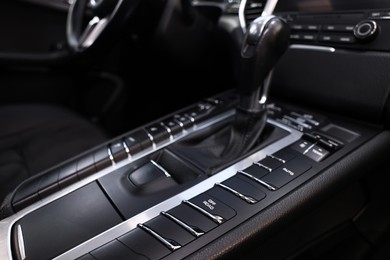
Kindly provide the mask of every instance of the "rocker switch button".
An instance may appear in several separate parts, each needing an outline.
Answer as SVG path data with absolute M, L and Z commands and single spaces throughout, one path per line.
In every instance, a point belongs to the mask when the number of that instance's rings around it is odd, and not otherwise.
M 306 153 L 304 154 L 308 157 L 312 159 L 317 162 L 319 162 L 321 161 L 331 153 L 327 150 L 317 145 L 315 145 Z
M 280 167 L 280 168 L 261 178 L 261 180 L 277 188 L 279 188 L 283 186 L 297 177 L 307 171 L 311 168 L 311 166 L 300 159 L 293 159 Z
M 206 213 L 206 216 L 210 217 L 214 221 L 219 223 L 217 224 L 220 224 L 236 215 L 236 213 L 233 209 L 206 193 L 202 193 L 189 201 L 189 205 L 191 206 L 195 205 L 196 207 L 200 208 L 201 213 Z

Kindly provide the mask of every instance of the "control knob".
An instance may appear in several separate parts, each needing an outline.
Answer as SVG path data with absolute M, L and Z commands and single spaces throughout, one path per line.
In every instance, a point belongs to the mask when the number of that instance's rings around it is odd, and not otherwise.
M 354 27 L 354 36 L 359 40 L 363 41 L 367 41 L 373 39 L 376 35 L 378 31 L 378 27 L 376 22 L 372 20 L 364 20 L 360 22 Z

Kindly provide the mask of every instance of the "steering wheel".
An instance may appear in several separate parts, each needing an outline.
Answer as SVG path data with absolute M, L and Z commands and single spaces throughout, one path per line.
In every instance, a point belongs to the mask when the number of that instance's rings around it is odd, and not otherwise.
M 79 53 L 84 52 L 91 47 L 100 43 L 110 40 L 110 34 L 123 24 L 133 13 L 140 2 L 140 0 L 73 0 L 69 8 L 67 19 L 66 30 L 67 41 L 71 51 Z

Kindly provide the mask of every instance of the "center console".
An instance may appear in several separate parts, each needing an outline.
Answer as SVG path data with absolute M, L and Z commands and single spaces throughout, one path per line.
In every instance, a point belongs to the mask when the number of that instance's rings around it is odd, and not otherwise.
M 0 221 L 2 259 L 93 259 L 106 259 L 110 256 L 116 259 L 176 259 L 185 257 L 263 211 L 297 187 L 313 178 L 335 162 L 377 134 L 378 130 L 358 124 L 344 122 L 277 103 L 268 103 L 267 138 L 261 141 L 250 151 L 230 163 L 223 169 L 209 176 L 188 158 L 175 152 L 175 146 L 197 141 L 190 136 L 214 127 L 222 122 L 232 120 L 235 105 L 238 101 L 236 91 L 230 91 L 205 100 L 132 131 L 24 183 L 17 189 L 11 200 L 14 213 Z
M 371 167 L 372 157 L 371 151 L 379 151 L 377 159 L 382 162 L 390 143 L 390 136 L 377 124 L 344 116 L 343 110 L 336 115 L 305 108 L 273 97 L 267 100 L 267 93 L 274 65 L 286 46 L 275 46 L 274 36 L 281 36 L 277 42 L 283 42 L 284 30 L 278 19 L 268 16 L 251 24 L 242 52 L 240 87 L 203 100 L 135 129 L 23 182 L 6 200 L 0 211 L 0 259 L 150 259 L 217 258 L 239 246 L 245 241 L 257 241 L 256 232 L 266 233 L 278 222 L 282 222 L 325 189 L 332 189 L 348 175 L 355 179 L 364 170 Z M 385 48 L 387 39 L 381 32 L 387 27 L 371 14 L 350 15 L 343 12 L 339 17 L 324 14 L 307 19 L 305 15 L 295 13 L 295 8 L 305 6 L 300 4 L 293 7 L 278 6 L 278 13 L 290 24 L 292 41 L 316 44 L 325 40 L 332 47 L 343 46 Z M 327 89 L 313 91 L 310 79 L 319 75 L 306 75 L 307 86 L 300 84 L 304 80 L 299 69 L 308 64 L 294 65 L 295 59 L 282 60 L 275 74 L 274 86 L 283 85 L 279 89 L 293 96 L 303 92 L 313 99 Z M 382 106 L 365 99 L 366 113 L 377 115 Z M 296 54 L 290 49 L 286 57 L 301 57 L 303 50 Z M 367 94 L 384 97 L 387 87 L 380 91 Z M 369 35 L 369 39 L 356 39 L 356 32 Z M 361 105 L 362 98 L 358 96 L 349 103 Z M 289 92 L 292 83 L 296 84 L 294 93 Z M 340 39 L 355 37 L 351 43 Z M 356 88 L 360 89 L 362 82 L 356 82 Z M 289 75 L 287 84 L 283 75 Z M 327 75 L 323 83 L 330 82 Z M 370 33 L 377 25 L 377 31 Z M 290 75 L 291 70 L 298 73 Z

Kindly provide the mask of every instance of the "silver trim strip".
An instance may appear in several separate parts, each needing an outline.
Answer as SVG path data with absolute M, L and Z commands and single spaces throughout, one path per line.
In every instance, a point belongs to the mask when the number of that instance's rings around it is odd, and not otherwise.
M 244 35 L 247 31 L 246 27 L 245 14 L 245 9 L 247 1 L 248 0 L 241 0 L 239 7 L 238 14 L 238 15 L 240 26 L 242 30 L 242 31 Z
M 250 204 L 254 204 L 257 203 L 257 200 L 251 197 L 247 196 L 246 196 L 230 187 L 225 185 L 221 183 L 216 183 L 215 185 L 220 187 L 232 193 L 240 198 Z
M 132 160 L 132 155 L 130 154 L 130 150 L 125 141 L 122 141 L 122 144 L 125 149 L 126 152 L 128 156 L 129 160 Z
M 138 223 L 138 227 L 142 229 L 154 237 L 162 243 L 169 249 L 172 251 L 174 251 L 181 248 L 181 245 L 176 242 L 176 241 L 169 239 L 169 240 L 163 237 L 153 230 L 147 226 L 140 223 L 139 225 Z
M 261 16 L 263 16 L 272 15 L 276 6 L 278 2 L 278 0 L 268 0 L 266 3 Z
M 284 164 L 285 162 L 286 164 L 286 161 L 273 155 L 267 155 L 267 157 L 269 157 L 278 161 Z
M 185 229 L 193 235 L 193 236 L 198 237 L 199 237 L 205 233 L 197 227 L 192 227 L 188 225 L 179 219 L 167 212 L 163 211 L 162 210 L 161 214 L 166 217 L 170 219 Z
M 306 149 L 303 153 L 304 155 L 310 151 L 316 144 L 317 146 L 317 142 L 314 143 Z
M 221 224 L 226 221 L 225 220 L 223 217 L 216 215 L 214 215 L 205 210 L 197 205 L 187 200 L 183 200 L 183 204 L 184 203 L 188 205 L 197 210 L 203 214 L 208 217 L 216 223 L 219 224 Z
M 19 254 L 22 260 L 24 260 L 26 257 L 24 241 L 23 233 L 21 225 L 17 225 L 17 238 L 18 244 Z
M 293 44 L 288 47 L 291 49 L 307 50 L 316 51 L 328 52 L 332 53 L 336 51 L 336 49 L 332 47 L 320 46 L 309 45 L 299 44 Z
M 113 156 L 110 146 L 107 147 L 107 151 L 110 161 L 111 161 L 113 166 L 115 166 L 116 163 Z
M 269 89 L 272 81 L 274 68 L 269 73 L 264 81 L 261 95 L 259 102 L 262 105 L 266 105 L 268 97 Z
M 275 192 L 276 188 L 269 184 L 259 179 L 254 176 L 243 171 L 239 171 L 237 172 L 259 183 L 264 186 L 268 189 Z
M 163 172 L 166 177 L 171 177 L 171 176 L 168 171 L 167 171 L 160 165 L 153 160 L 150 160 L 151 163 L 161 171 Z
M 254 162 L 253 164 L 254 164 L 268 171 L 268 172 L 272 172 L 272 169 L 258 162 Z

